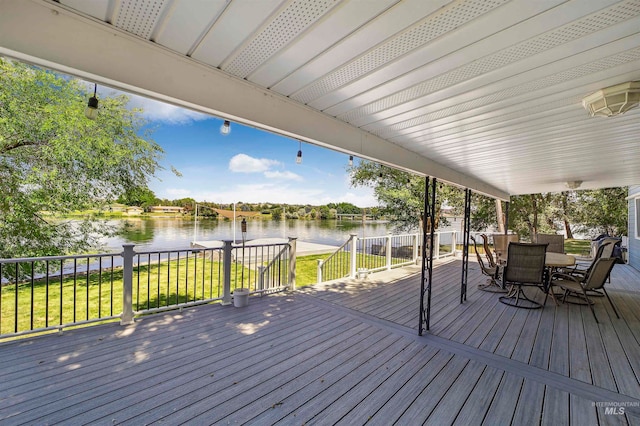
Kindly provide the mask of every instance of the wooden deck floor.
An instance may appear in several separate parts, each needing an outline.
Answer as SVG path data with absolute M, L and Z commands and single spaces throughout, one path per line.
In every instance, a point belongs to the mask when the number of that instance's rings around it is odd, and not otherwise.
M 554 424 L 640 424 L 640 273 L 624 265 L 615 266 L 609 291 L 622 316 L 618 320 L 604 300 L 596 300 L 597 325 L 587 307 L 548 304 L 545 309 L 529 311 L 501 305 L 498 295 L 477 290 L 477 284 L 484 281 L 474 262 L 470 264 L 468 301 L 459 304 L 460 261 L 439 264 L 435 270 L 430 334 L 417 336 L 420 273 L 402 277 L 399 270 L 371 275 L 369 281 L 336 283 L 306 288 L 296 293 L 251 298 L 249 307 L 239 309 L 211 304 L 178 312 L 149 316 L 128 327 L 110 324 L 0 344 L 0 423 L 5 424 L 204 424 L 401 424 Z M 613 405 L 616 414 L 604 411 L 607 404 Z

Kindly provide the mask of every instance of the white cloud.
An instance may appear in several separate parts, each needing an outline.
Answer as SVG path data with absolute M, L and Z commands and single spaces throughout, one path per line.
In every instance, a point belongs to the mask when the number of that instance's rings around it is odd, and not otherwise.
M 131 108 L 142 108 L 144 117 L 150 121 L 167 123 L 172 124 L 184 124 L 207 119 L 212 117 L 209 115 L 169 104 L 140 96 L 133 94 L 127 94 L 130 99 L 128 106 Z
M 281 163 L 275 160 L 267 159 L 264 158 L 260 159 L 251 157 L 245 154 L 236 154 L 229 162 L 229 170 L 240 173 L 245 173 L 266 172 L 272 167 L 281 165 Z
M 266 178 L 273 179 L 279 179 L 295 181 L 303 181 L 303 177 L 293 172 L 287 171 L 282 172 L 278 171 L 265 171 L 264 174 Z
M 187 124 L 196 121 L 206 120 L 213 117 L 203 113 L 176 106 L 160 101 L 148 98 L 131 93 L 108 87 L 98 84 L 97 88 L 98 98 L 106 96 L 110 97 L 122 95 L 126 95 L 129 99 L 128 108 L 140 108 L 143 110 L 142 115 L 148 120 L 154 122 L 159 122 L 171 124 Z M 90 82 L 84 82 L 88 93 L 92 93 L 94 88 L 94 84 Z
M 191 191 L 187 189 L 177 188 L 167 188 L 165 191 L 168 196 L 178 198 L 186 198 L 191 196 Z

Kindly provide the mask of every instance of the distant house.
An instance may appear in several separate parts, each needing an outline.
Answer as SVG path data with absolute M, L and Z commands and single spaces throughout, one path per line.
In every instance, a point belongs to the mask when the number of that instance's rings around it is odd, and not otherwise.
M 108 211 L 111 212 L 125 212 L 128 206 L 118 203 L 113 203 L 115 204 L 110 204 L 108 207 Z
M 172 213 L 176 214 L 176 213 L 180 214 L 184 213 L 185 209 L 186 208 L 175 206 L 153 206 L 149 208 L 149 209 L 151 213 Z
M 145 211 L 140 207 L 134 206 L 130 206 L 128 207 L 127 207 L 124 213 L 127 215 L 139 215 L 143 213 Z

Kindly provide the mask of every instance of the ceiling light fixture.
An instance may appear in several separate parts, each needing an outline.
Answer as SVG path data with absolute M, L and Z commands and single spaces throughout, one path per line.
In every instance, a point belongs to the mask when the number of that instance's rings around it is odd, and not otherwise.
M 353 156 L 351 156 L 353 155 L 349 156 L 349 159 L 348 164 L 350 167 L 353 166 Z
M 94 120 L 97 118 L 98 112 L 98 100 L 96 96 L 97 88 L 97 83 L 94 83 L 94 92 L 93 96 L 89 99 L 87 106 L 85 109 L 85 116 L 89 119 Z
M 230 132 L 231 131 L 230 126 L 230 121 L 228 120 L 224 120 L 224 121 L 220 128 L 220 133 L 224 136 L 228 135 Z
M 622 114 L 633 108 L 637 107 L 640 102 L 640 81 L 633 81 L 612 86 L 602 89 L 584 98 L 583 99 L 583 107 L 588 111 L 591 116 L 602 116 L 609 117 Z
M 301 141 L 299 141 L 299 149 L 297 153 L 296 160 L 296 164 L 301 164 L 302 162 L 302 156 L 301 145 Z
M 582 181 L 578 180 L 574 181 L 567 181 L 565 184 L 565 186 L 569 189 L 574 190 L 580 187 L 582 183 Z

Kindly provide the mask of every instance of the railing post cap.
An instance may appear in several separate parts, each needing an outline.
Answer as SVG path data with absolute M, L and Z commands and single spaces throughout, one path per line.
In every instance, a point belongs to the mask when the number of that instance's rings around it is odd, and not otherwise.
M 292 236 L 288 237 L 289 242 L 290 241 L 299 239 L 297 238 L 299 237 L 290 237 Z

